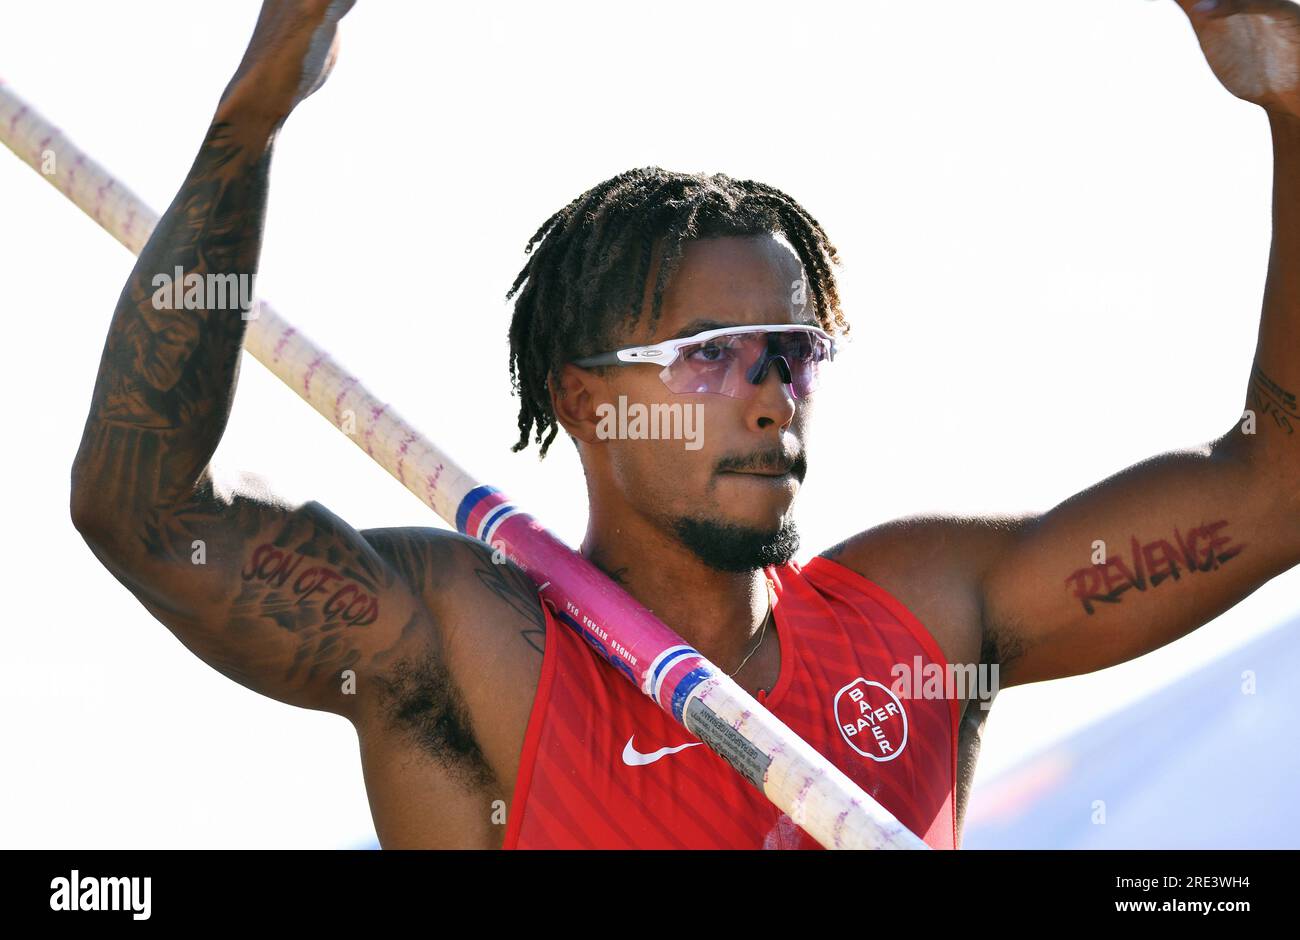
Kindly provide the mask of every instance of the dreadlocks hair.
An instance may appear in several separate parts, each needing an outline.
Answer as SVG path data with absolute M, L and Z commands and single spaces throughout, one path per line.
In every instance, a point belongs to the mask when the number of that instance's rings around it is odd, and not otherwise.
M 818 222 L 793 199 L 777 188 L 751 180 L 735 180 L 724 174 L 680 173 L 653 166 L 626 171 L 586 191 L 549 218 L 530 239 L 524 251 L 530 256 L 505 298 L 516 298 L 509 334 L 511 390 L 521 398 L 518 420 L 519 438 L 512 451 L 526 449 L 532 432 L 543 459 L 558 430 L 548 386 L 569 360 L 604 351 L 621 329 L 634 325 L 641 317 L 654 244 L 663 239 L 649 323 L 652 330 L 660 317 L 664 290 L 679 265 L 687 240 L 715 237 L 777 234 L 786 238 L 799 255 L 818 324 L 830 334 L 848 333 L 831 264 L 840 264 L 837 252 Z

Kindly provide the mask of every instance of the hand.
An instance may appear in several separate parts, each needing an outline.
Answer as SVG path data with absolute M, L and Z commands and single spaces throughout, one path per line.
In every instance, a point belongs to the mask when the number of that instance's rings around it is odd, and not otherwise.
M 1268 111 L 1300 118 L 1300 4 L 1282 0 L 1176 0 L 1189 18 L 1211 69 L 1224 86 L 1237 97 L 1259 105 Z
M 335 63 L 338 47 L 337 22 L 355 5 L 355 0 L 264 0 L 252 38 L 238 69 L 222 96 L 218 112 L 259 115 L 278 126 L 299 103 L 323 85 Z

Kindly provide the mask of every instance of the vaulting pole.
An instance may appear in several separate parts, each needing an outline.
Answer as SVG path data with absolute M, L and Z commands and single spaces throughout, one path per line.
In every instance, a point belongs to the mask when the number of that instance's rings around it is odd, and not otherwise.
M 718 669 L 609 579 L 496 490 L 477 481 L 266 304 L 258 300 L 244 340 L 248 351 L 458 531 L 504 548 L 506 555 L 538 584 L 540 595 L 557 618 L 601 652 L 610 664 L 759 789 L 791 819 L 827 848 L 929 848 L 926 844 Z M 0 83 L 0 140 L 137 256 L 159 220 L 155 213 L 4 85 Z

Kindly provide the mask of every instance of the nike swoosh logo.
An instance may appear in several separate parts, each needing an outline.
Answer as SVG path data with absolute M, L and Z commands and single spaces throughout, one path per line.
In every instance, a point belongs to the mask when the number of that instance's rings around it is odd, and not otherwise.
M 635 736 L 633 735 L 626 744 L 622 755 L 623 762 L 629 766 L 642 766 L 651 764 L 666 756 L 694 746 L 698 746 L 703 742 L 692 742 L 673 747 L 664 747 L 650 753 L 641 753 L 634 748 L 633 742 Z

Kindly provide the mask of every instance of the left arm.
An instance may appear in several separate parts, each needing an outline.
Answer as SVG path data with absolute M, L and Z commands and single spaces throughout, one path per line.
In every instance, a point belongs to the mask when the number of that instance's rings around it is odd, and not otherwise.
M 1300 5 L 1279 0 L 1224 0 L 1214 13 L 1192 12 L 1193 0 L 1177 0 L 1189 16 L 1211 67 L 1229 91 L 1266 109 L 1272 130 L 1274 155 L 1273 237 L 1256 352 L 1246 391 L 1244 417 L 1219 438 L 1198 448 L 1165 454 L 1136 465 L 1075 496 L 1041 516 L 1023 520 L 989 560 L 979 587 L 984 632 L 1015 653 L 1002 663 L 1001 687 L 1084 673 L 1128 660 L 1168 643 L 1213 619 L 1275 576 L 1300 563 L 1300 245 Z

